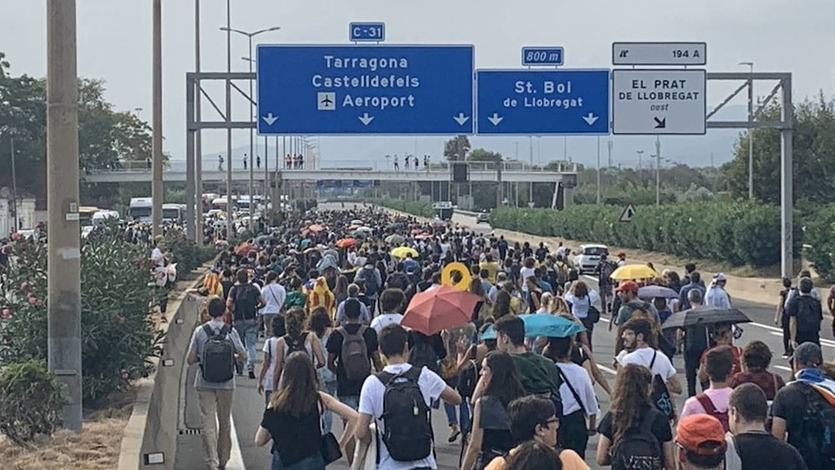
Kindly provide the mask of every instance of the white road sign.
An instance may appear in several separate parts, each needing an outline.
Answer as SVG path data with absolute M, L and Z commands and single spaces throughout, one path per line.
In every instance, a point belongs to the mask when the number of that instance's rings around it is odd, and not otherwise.
M 636 213 L 636 210 L 633 204 L 628 204 L 624 209 L 619 219 L 620 222 L 630 222 L 634 217 Z
M 706 101 L 705 97 L 706 81 L 706 70 L 617 69 L 612 71 L 613 83 L 613 134 L 652 135 L 700 135 L 706 133 Z
M 648 42 L 614 42 L 612 48 L 612 61 L 614 65 L 706 65 L 706 42 L 676 42 L 670 43 Z

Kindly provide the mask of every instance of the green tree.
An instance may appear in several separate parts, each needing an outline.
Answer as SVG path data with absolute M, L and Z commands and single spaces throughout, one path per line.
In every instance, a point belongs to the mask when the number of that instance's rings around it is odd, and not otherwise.
M 471 150 L 471 145 L 467 136 L 463 135 L 459 135 L 446 142 L 444 148 L 444 157 L 450 161 L 465 160 L 467 153 Z
M 487 162 L 498 163 L 502 162 L 503 158 L 501 154 L 497 152 L 495 152 L 480 148 L 472 150 L 467 156 L 467 161 L 478 162 Z
M 793 148 L 793 175 L 795 200 L 804 203 L 822 204 L 835 201 L 835 181 L 830 170 L 835 164 L 835 111 L 822 92 L 815 101 L 806 100 L 795 108 Z M 780 144 L 780 129 L 755 129 L 753 133 L 754 143 L 754 197 L 761 201 L 778 204 L 780 200 L 781 149 Z M 748 198 L 748 140 L 750 132 L 741 133 L 735 145 L 734 159 L 721 167 L 721 187 L 736 198 Z M 760 121 L 779 121 L 781 111 L 778 105 L 773 105 L 763 112 Z

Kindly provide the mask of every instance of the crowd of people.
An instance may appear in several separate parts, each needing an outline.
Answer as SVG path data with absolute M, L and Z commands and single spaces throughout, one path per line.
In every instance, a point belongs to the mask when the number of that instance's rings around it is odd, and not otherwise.
M 441 226 L 365 207 L 289 214 L 280 227 L 221 253 L 200 290 L 208 296 L 209 321 L 194 330 L 187 362 L 201 364 L 195 382 L 205 420 L 203 439 L 209 469 L 223 468 L 231 456 L 230 415 L 236 380 L 256 380 L 265 410 L 254 441 L 271 447 L 272 469 L 321 469 L 336 459 L 366 458 L 354 450 L 374 441 L 377 452 L 367 457 L 377 469 L 437 469 L 432 409 L 444 408 L 450 443 L 461 442 L 460 469 L 589 469 L 589 461 L 618 470 L 693 469 L 835 469 L 835 381 L 830 378 L 820 347 L 821 305 L 807 273 L 802 273 L 795 290 L 789 280 L 776 318 L 785 328 L 785 355 L 793 369 L 790 383 L 769 370 L 773 352 L 761 340 L 740 345 L 740 329 L 728 321 L 674 328 L 663 327 L 678 312 L 731 309 L 732 300 L 725 289 L 727 277 L 718 272 L 706 284 L 694 265 L 686 265 L 683 277 L 673 270 L 640 279 L 612 279 L 615 269 L 628 263 L 623 252 L 613 260 L 604 255 L 595 273 L 600 282 L 589 282 L 574 269 L 568 248 L 516 242 L 449 224 Z M 413 298 L 446 284 L 477 297 L 469 322 L 431 334 L 402 325 Z M 617 330 L 612 385 L 594 359 L 593 331 L 602 320 Z M 557 315 L 576 324 L 578 333 L 566 337 L 530 336 L 526 330 L 527 315 Z M 678 380 L 673 357 L 683 355 L 687 390 Z M 647 298 L 640 293 L 648 287 L 675 293 Z M 609 410 L 601 410 L 598 390 L 608 395 Z M 587 453 L 590 437 L 597 436 L 596 452 Z M 260 366 L 256 345 L 264 335 Z M 336 438 L 334 420 L 340 419 L 342 433 Z M 683 407 L 677 406 L 676 395 L 687 395 Z M 467 269 L 446 271 L 455 262 Z

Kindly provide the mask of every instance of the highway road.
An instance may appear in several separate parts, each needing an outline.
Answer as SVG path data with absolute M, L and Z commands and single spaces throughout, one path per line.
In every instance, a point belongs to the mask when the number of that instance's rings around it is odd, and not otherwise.
M 253 446 L 254 434 L 259 424 L 263 410 L 263 399 L 256 394 L 256 381 L 245 378 L 239 378 L 233 406 L 233 419 L 236 432 L 233 459 L 227 469 L 232 470 L 239 469 L 262 470 L 269 469 L 270 457 L 268 448 L 257 448 Z M 786 378 L 791 374 L 787 361 L 781 358 L 782 350 L 781 331 L 772 324 L 774 307 L 770 305 L 740 301 L 734 301 L 735 305 L 750 316 L 754 322 L 743 326 L 743 337 L 736 343 L 743 346 L 753 339 L 764 341 L 775 355 L 771 369 Z M 615 342 L 614 333 L 607 330 L 608 318 L 602 318 L 593 336 L 594 358 L 613 385 L 614 372 L 611 368 L 613 360 Z M 439 410 L 432 415 L 436 433 L 437 454 L 440 469 L 457 469 L 460 443 L 447 444 L 448 430 L 443 412 Z M 200 467 L 202 460 L 202 449 L 198 435 L 181 436 L 176 468 L 186 470 Z M 835 352 L 835 344 L 827 320 L 821 335 L 825 358 L 831 358 Z M 192 415 L 192 422 L 200 421 L 196 411 L 193 389 L 189 386 L 186 395 L 186 416 Z M 593 462 L 598 437 L 592 437 L 589 442 L 587 461 L 591 468 L 599 468 Z M 609 397 L 598 385 L 597 390 L 602 415 L 609 407 Z M 474 217 L 456 214 L 454 221 L 464 225 L 476 226 Z M 679 372 L 679 380 L 685 385 L 683 358 L 677 356 L 674 362 Z M 487 233 L 491 230 L 487 224 L 480 224 L 478 231 Z M 585 276 L 592 288 L 597 288 L 596 279 Z M 685 397 L 680 396 L 676 398 L 679 411 L 683 404 Z M 336 469 L 349 468 L 343 462 L 329 467 Z M 368 458 L 373 463 L 373 454 Z

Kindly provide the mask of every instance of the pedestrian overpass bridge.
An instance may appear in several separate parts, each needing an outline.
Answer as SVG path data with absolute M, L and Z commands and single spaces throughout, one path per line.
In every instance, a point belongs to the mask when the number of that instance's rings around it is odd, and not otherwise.
M 448 164 L 433 164 L 427 169 L 394 170 L 390 168 L 362 167 L 307 168 L 299 169 L 278 169 L 278 179 L 285 181 L 359 180 L 389 182 L 450 182 L 451 174 Z M 573 164 L 562 165 L 546 168 L 520 164 L 503 163 L 503 164 L 468 162 L 469 170 L 469 181 L 473 182 L 540 183 L 555 183 L 571 180 L 576 183 L 577 166 Z M 82 180 L 87 183 L 115 183 L 152 182 L 152 171 L 146 167 L 88 170 Z M 163 182 L 187 182 L 187 174 L 184 165 L 171 164 L 163 172 Z M 204 167 L 202 174 L 202 182 L 225 182 L 227 177 L 227 172 L 216 167 L 209 169 Z M 242 168 L 232 168 L 232 182 L 249 182 L 250 170 Z M 273 178 L 275 171 L 256 168 L 253 175 L 255 182 Z

